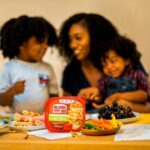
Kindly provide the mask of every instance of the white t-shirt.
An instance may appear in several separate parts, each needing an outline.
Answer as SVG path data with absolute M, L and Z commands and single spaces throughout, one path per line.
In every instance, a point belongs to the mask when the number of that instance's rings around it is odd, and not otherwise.
M 0 93 L 5 91 L 12 86 L 15 82 L 23 80 L 25 80 L 25 88 L 24 93 L 20 94 L 14 96 L 13 103 L 13 107 L 15 112 L 21 112 L 25 109 L 29 111 L 44 112 L 44 106 L 46 101 L 49 97 L 50 94 L 58 94 L 58 90 L 55 75 L 53 69 L 51 65 L 44 62 L 31 63 L 22 61 L 17 59 L 13 59 L 9 61 L 9 62 L 5 64 L 0 77 Z

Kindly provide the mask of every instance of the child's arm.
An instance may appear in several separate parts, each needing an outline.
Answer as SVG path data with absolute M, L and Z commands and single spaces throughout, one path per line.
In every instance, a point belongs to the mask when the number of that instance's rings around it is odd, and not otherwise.
M 19 81 L 17 82 L 5 92 L 0 93 L 0 104 L 4 106 L 8 106 L 7 105 L 11 106 L 13 102 L 13 97 L 18 94 L 20 94 L 24 92 L 25 82 L 26 81 Z
M 121 99 L 126 100 L 132 102 L 139 103 L 146 102 L 148 97 L 148 92 L 147 94 L 148 88 L 148 80 L 144 73 L 138 70 L 136 70 L 133 75 L 134 75 L 134 79 L 136 79 L 137 85 L 137 90 L 128 92 L 120 93 L 116 93 L 108 97 L 105 101 L 105 103 L 110 104 L 114 103 L 113 102 L 113 101 Z
M 148 95 L 146 91 L 142 90 L 136 90 L 138 91 L 128 92 L 122 93 L 120 96 L 123 98 L 121 99 L 125 99 L 132 102 L 146 102 L 147 100 Z
M 115 101 L 117 101 L 121 99 L 122 99 L 132 102 L 139 102 L 137 103 L 146 102 L 147 100 L 147 96 L 148 98 L 147 92 L 143 90 L 135 90 L 137 91 L 128 92 L 120 93 L 116 93 L 108 97 L 105 101 L 106 104 L 111 104 Z
M 119 105 L 123 105 L 128 107 L 128 106 L 132 108 L 133 111 L 137 112 L 146 113 L 150 113 L 150 102 L 139 103 L 135 102 L 128 101 L 121 99 L 123 100 L 119 100 L 118 103 Z
M 55 74 L 53 67 L 49 64 L 49 66 L 48 70 L 50 74 L 49 87 L 48 86 L 49 93 L 49 97 L 55 97 L 59 96 L 59 93 L 58 86 Z
M 142 103 L 138 102 L 139 103 L 131 101 L 130 101 L 123 99 L 121 99 L 117 101 L 119 105 L 122 105 L 131 107 L 133 111 L 137 112 L 146 113 L 150 113 L 150 102 L 140 102 Z M 92 105 L 94 106 L 92 107 L 99 108 L 103 107 L 107 104 L 96 105 L 98 104 L 93 103 Z M 114 102 L 110 101 L 108 102 L 106 103 L 110 105 Z

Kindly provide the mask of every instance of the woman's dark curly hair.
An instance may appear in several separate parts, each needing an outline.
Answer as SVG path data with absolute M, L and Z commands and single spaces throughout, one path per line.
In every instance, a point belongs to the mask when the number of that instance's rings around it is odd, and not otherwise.
M 94 64 L 97 65 L 97 66 L 102 72 L 103 68 L 102 64 L 101 62 L 106 60 L 108 56 L 107 55 L 110 50 L 112 50 L 118 55 L 124 59 L 126 60 L 130 60 L 130 61 L 134 68 L 140 61 L 141 55 L 139 51 L 137 50 L 136 43 L 130 39 L 124 36 L 120 36 L 122 35 L 115 37 L 114 39 L 101 47 L 101 51 L 100 52 L 95 54 L 96 55 Z M 96 62 L 100 61 L 99 62 L 99 63 Z
M 93 52 L 96 51 L 100 51 L 99 46 L 100 48 L 100 45 L 118 35 L 118 32 L 111 22 L 102 16 L 97 14 L 89 13 L 80 13 L 72 16 L 63 23 L 60 31 L 59 38 L 59 50 L 61 55 L 62 55 L 69 60 L 71 59 L 71 56 L 73 56 L 73 53 L 69 46 L 69 31 L 72 25 L 74 24 L 78 24 L 78 23 L 84 26 L 88 29 L 90 35 L 90 39 L 91 49 L 89 56 L 93 58 L 95 57 Z
M 38 41 L 42 43 L 45 39 L 46 38 L 48 38 L 48 45 L 50 46 L 57 45 L 58 43 L 58 41 L 55 29 L 49 22 L 42 17 L 31 17 L 24 15 L 17 18 L 14 18 L 7 21 L 2 27 L 0 33 L 0 49 L 2 50 L 3 54 L 4 57 L 13 58 L 19 54 L 19 48 L 23 43 L 28 41 L 31 37 L 35 37 Z

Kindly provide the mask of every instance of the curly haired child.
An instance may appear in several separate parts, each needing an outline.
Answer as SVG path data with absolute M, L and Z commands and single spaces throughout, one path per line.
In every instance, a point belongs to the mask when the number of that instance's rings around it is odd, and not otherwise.
M 31 17 L 24 15 L 8 20 L 2 27 L 0 33 L 0 48 L 4 57 L 5 58 L 9 58 L 9 62 L 4 65 L 0 78 L 0 105 L 5 106 L 10 106 L 17 112 L 21 112 L 24 108 L 30 111 L 43 112 L 44 110 L 44 105 L 46 100 L 51 96 L 58 94 L 57 85 L 55 75 L 53 69 L 51 65 L 47 63 L 42 61 L 42 59 L 49 45 L 50 46 L 57 45 L 57 38 L 55 28 L 46 20 L 42 17 Z
M 124 105 L 132 107 L 133 111 L 144 112 L 150 112 L 150 105 L 148 102 L 148 82 L 147 77 L 142 71 L 138 69 L 134 69 L 134 65 L 140 60 L 141 55 L 138 50 L 137 51 L 136 45 L 133 41 L 123 36 L 119 36 L 113 39 L 113 40 L 102 47 L 100 52 L 98 53 L 97 54 L 97 58 L 100 62 L 98 68 L 104 73 L 104 77 L 100 79 L 98 88 L 92 87 L 83 91 L 84 95 L 86 95 L 88 99 L 99 99 L 99 102 L 97 102 L 109 104 L 111 105 L 114 101 L 118 101 L 118 103 Z M 97 107 L 101 107 L 101 105 L 96 105 L 98 104 L 93 103 L 93 106 Z

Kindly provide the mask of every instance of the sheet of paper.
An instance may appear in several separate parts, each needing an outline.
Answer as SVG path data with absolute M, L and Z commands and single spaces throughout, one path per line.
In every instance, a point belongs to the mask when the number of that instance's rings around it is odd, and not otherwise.
M 46 129 L 42 130 L 40 130 L 29 132 L 26 133 L 29 135 L 31 135 L 43 138 L 51 140 L 59 139 L 63 138 L 72 137 L 72 134 L 67 132 L 68 133 L 60 133 L 50 132 Z
M 136 140 L 150 140 L 150 124 L 129 124 L 131 125 L 127 125 L 121 126 L 121 129 L 119 131 L 115 136 L 115 141 L 121 141 Z

